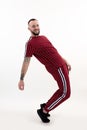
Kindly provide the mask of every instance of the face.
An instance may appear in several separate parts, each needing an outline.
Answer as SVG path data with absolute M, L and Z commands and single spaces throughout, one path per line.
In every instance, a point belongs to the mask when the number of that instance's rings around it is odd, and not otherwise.
M 38 36 L 40 32 L 39 24 L 37 20 L 33 20 L 35 21 L 31 21 L 28 25 L 28 29 L 30 30 L 32 36 Z

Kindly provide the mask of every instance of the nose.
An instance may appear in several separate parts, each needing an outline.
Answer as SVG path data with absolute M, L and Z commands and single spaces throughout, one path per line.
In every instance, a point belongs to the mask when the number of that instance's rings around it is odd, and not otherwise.
M 35 29 L 38 29 L 40 27 L 36 26 L 35 25 Z

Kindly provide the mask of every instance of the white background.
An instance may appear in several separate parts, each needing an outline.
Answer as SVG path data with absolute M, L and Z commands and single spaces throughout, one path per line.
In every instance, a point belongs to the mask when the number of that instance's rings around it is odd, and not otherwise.
M 87 41 L 87 1 L 85 0 L 37 0 L 1 0 L 0 3 L 0 129 L 5 130 L 15 130 L 19 129 L 23 130 L 34 129 L 47 129 L 51 130 L 55 129 L 59 129 L 63 130 L 64 129 L 71 130 L 76 129 L 83 130 L 87 130 L 87 124 L 86 126 L 87 116 L 87 74 L 87 45 L 86 47 Z M 47 125 L 42 124 L 35 111 L 39 108 L 39 104 L 47 101 L 49 98 L 57 88 L 57 85 L 53 78 L 45 69 L 43 65 L 41 65 L 33 56 L 28 71 L 25 78 L 25 89 L 22 93 L 18 88 L 18 83 L 24 54 L 25 44 L 28 39 L 30 34 L 27 28 L 27 23 L 30 18 L 35 18 L 39 20 L 41 30 L 41 34 L 46 35 L 53 44 L 57 49 L 62 56 L 69 61 L 72 67 L 72 71 L 70 72 L 71 88 L 72 91 L 71 98 L 59 107 L 52 112 L 51 123 Z

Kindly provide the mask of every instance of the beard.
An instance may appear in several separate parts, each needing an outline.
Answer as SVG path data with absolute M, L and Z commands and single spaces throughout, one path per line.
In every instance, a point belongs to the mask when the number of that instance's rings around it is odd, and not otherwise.
M 33 35 L 38 36 L 40 34 L 40 30 L 37 31 L 39 32 L 31 31 L 31 32 Z

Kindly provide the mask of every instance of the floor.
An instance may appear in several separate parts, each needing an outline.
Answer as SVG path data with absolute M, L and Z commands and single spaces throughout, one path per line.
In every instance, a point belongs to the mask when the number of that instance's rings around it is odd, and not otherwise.
M 42 123 L 36 112 L 36 111 L 39 107 L 39 95 L 36 100 L 33 96 L 33 98 L 31 101 L 31 99 L 27 99 L 26 102 L 23 98 L 25 97 L 22 97 L 21 101 L 20 99 L 19 99 L 15 101 L 15 97 L 12 99 L 5 99 L 4 98 L 2 102 L 0 102 L 0 129 L 3 130 L 27 130 L 31 129 L 44 130 L 51 130 L 55 129 L 64 130 L 77 130 L 75 129 L 82 130 L 87 130 L 87 99 L 87 89 L 81 90 L 76 89 L 72 90 L 72 93 L 71 98 L 66 101 L 66 102 L 61 105 L 56 109 L 49 114 L 51 114 L 50 121 L 51 119 L 50 123 L 46 124 Z M 36 101 L 35 102 L 35 103 L 32 102 L 33 99 Z M 21 96 L 23 94 L 22 92 Z M 30 94 L 31 98 L 32 98 L 32 97 Z M 30 102 L 30 104 L 27 103 Z M 78 92 L 80 93 L 77 93 Z

